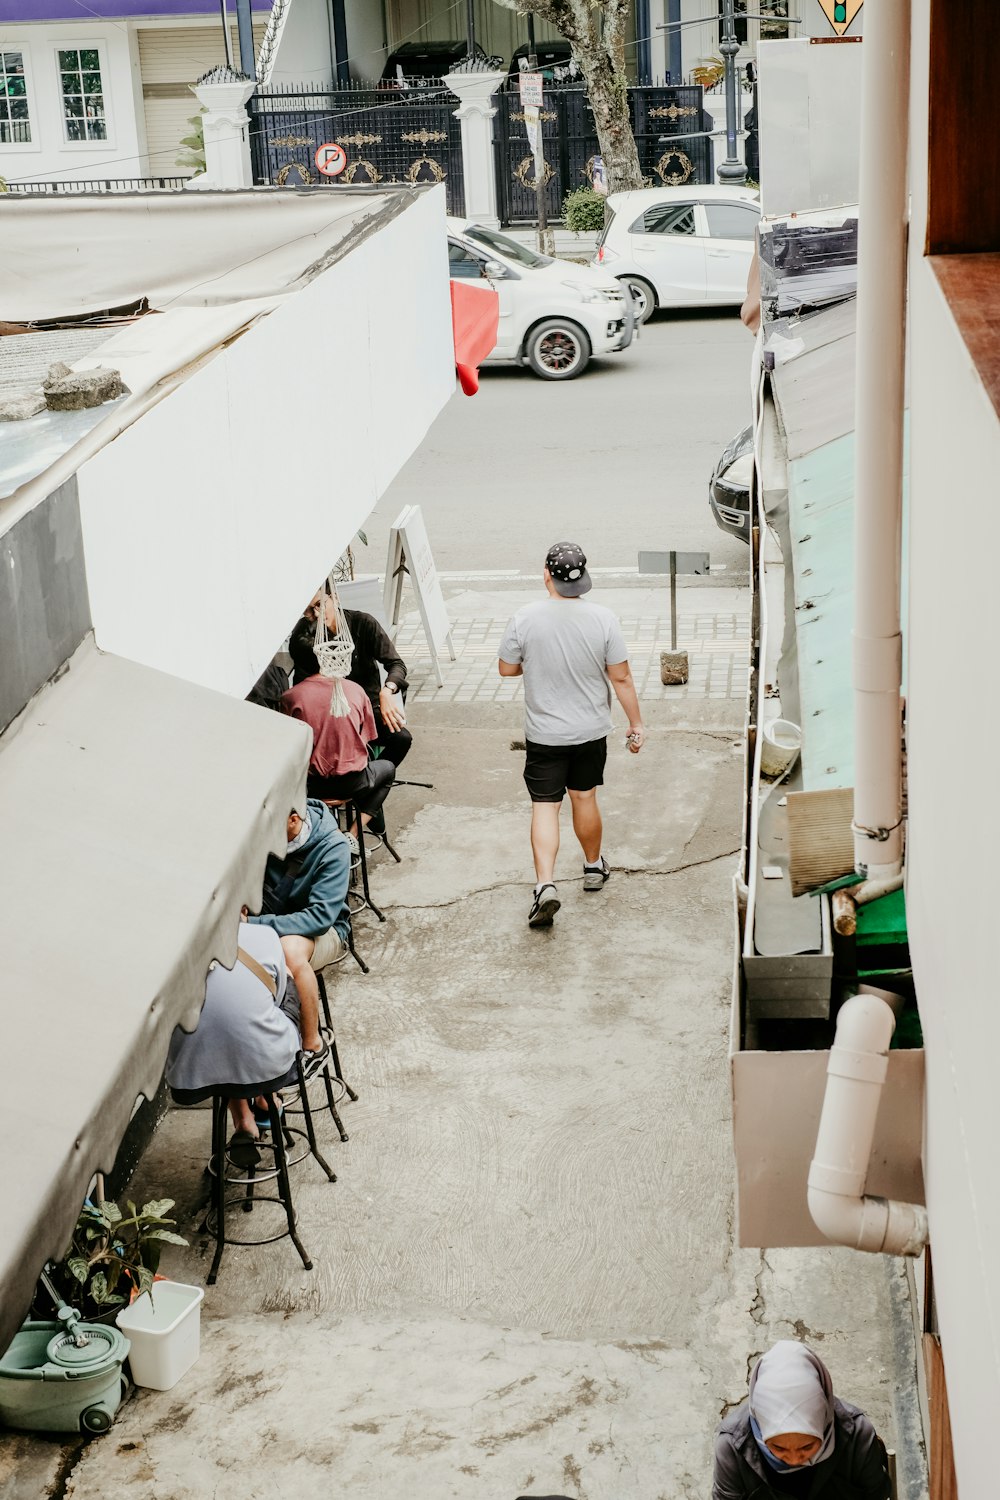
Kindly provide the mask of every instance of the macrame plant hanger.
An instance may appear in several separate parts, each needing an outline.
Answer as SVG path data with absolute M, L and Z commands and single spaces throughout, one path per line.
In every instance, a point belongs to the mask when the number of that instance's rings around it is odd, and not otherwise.
M 354 645 L 344 612 L 332 581 L 327 580 L 323 590 L 332 600 L 336 613 L 336 632 L 332 634 L 327 624 L 325 601 L 319 611 L 316 626 L 314 649 L 320 673 L 323 677 L 332 679 L 334 683 L 330 706 L 330 715 L 343 718 L 349 711 L 349 704 L 343 686 L 343 681 L 350 671 Z

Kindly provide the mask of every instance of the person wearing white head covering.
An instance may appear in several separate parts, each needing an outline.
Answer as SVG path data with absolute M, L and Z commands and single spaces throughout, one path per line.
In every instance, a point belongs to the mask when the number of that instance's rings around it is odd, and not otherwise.
M 884 1448 L 868 1418 L 858 1408 L 835 1398 L 830 1374 L 818 1356 L 804 1344 L 785 1339 L 775 1344 L 759 1361 L 751 1375 L 748 1400 L 722 1422 L 717 1434 L 712 1500 L 763 1500 L 786 1496 L 826 1500 L 888 1500 L 890 1489 Z

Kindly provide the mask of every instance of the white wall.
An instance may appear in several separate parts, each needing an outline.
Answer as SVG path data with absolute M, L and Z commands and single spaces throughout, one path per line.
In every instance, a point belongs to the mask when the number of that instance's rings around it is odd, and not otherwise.
M 444 191 L 439 188 L 415 198 L 405 212 L 230 346 L 79 470 L 79 490 L 89 590 L 97 642 L 105 649 L 223 691 L 244 696 L 300 614 L 301 609 L 452 394 L 455 382 L 444 224 Z
M 270 85 L 305 84 L 328 85 L 333 77 L 332 45 L 330 30 L 329 7 L 325 0 L 292 0 L 284 20 L 268 81 Z
M 386 39 L 387 27 L 383 0 L 348 0 L 345 9 L 349 59 L 351 76 L 355 79 L 377 80 L 381 75 L 387 55 Z
M 914 104 L 911 131 L 912 216 L 910 238 L 910 443 L 909 606 L 907 632 L 909 821 L 907 891 L 908 922 L 917 994 L 925 1037 L 927 1074 L 925 1171 L 935 1282 L 960 1494 L 973 1500 L 996 1493 L 996 1467 L 989 1442 L 1000 1406 L 1000 1199 L 997 1158 L 1000 1118 L 996 1077 L 1000 1043 L 997 979 L 995 872 L 1000 833 L 997 781 L 996 641 L 1000 638 L 1000 606 L 995 577 L 1000 531 L 996 476 L 1000 469 L 1000 423 L 982 388 L 923 250 L 926 220 L 928 0 L 914 0 Z
M 32 137 L 29 145 L 0 144 L 0 175 L 10 180 L 73 179 L 92 177 L 128 178 L 143 175 L 145 143 L 141 109 L 136 110 L 135 62 L 127 26 L 93 20 L 89 21 L 0 26 L 0 50 L 19 50 L 25 55 Z M 63 48 L 96 47 L 100 53 L 108 136 L 107 142 L 67 142 L 64 136 L 57 52 Z

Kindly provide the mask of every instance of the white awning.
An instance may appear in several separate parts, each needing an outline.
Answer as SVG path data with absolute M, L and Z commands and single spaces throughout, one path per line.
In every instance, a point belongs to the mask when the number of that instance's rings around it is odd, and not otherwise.
M 196 1025 L 211 959 L 234 963 L 239 912 L 243 902 L 258 910 L 266 855 L 284 848 L 287 813 L 302 802 L 311 738 L 301 723 L 98 651 L 88 637 L 59 677 L 39 691 L 0 741 L 0 960 L 4 975 L 0 1017 L 0 1121 L 7 1146 L 0 1252 L 0 1349 L 5 1348 L 28 1307 L 39 1270 L 47 1259 L 63 1255 L 93 1173 L 110 1169 L 138 1097 L 155 1094 L 173 1027 Z

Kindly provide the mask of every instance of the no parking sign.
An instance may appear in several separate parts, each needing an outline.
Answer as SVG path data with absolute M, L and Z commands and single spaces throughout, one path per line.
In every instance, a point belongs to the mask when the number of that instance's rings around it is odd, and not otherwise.
M 347 164 L 347 156 L 342 146 L 337 143 L 323 143 L 316 150 L 314 159 L 317 170 L 323 175 L 335 177 L 343 172 Z

